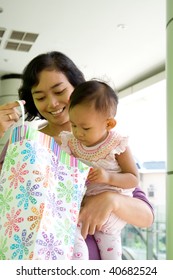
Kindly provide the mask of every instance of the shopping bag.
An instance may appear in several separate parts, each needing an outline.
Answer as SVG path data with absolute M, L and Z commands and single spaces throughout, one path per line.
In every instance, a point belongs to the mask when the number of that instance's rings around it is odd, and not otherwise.
M 71 259 L 73 252 L 73 248 L 78 217 L 79 212 L 82 199 L 85 192 L 85 183 L 89 169 L 87 165 L 74 157 L 69 155 L 60 148 L 53 138 L 40 132 L 25 124 L 14 128 L 10 137 L 9 144 L 0 177 L 0 260 L 21 260 L 35 259 L 42 260 L 62 260 Z

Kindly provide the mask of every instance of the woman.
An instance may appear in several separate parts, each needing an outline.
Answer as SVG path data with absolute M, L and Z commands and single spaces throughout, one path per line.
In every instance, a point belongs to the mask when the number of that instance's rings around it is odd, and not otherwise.
M 55 138 L 58 142 L 60 131 L 71 131 L 68 112 L 70 95 L 76 86 L 85 81 L 83 74 L 67 56 L 59 52 L 51 52 L 49 53 L 41 54 L 36 57 L 28 64 L 24 70 L 22 78 L 22 85 L 19 91 L 19 98 L 25 101 L 26 120 L 31 121 L 36 117 L 47 120 L 47 123 L 40 131 Z M 153 221 L 153 213 L 152 208 L 145 195 L 139 188 L 136 188 L 133 194 L 133 198 L 123 196 L 120 194 L 109 192 L 104 192 L 94 197 L 86 197 L 84 200 L 83 206 L 80 213 L 79 219 L 82 224 L 82 233 L 84 236 L 89 233 L 91 235 L 105 223 L 111 212 L 113 212 L 128 223 L 140 227 L 149 227 Z M 89 250 L 89 255 L 90 259 L 100 259 L 95 242 L 92 236 L 88 236 L 86 240 Z M 0 106 L 1 116 L 3 111 L 7 118 L 14 122 L 14 116 L 10 113 L 10 118 L 8 111 L 5 114 L 4 107 Z M 2 163 L 5 152 L 5 148 L 3 154 L 0 158 L 0 163 Z M 8 130 L 8 119 L 6 122 Z

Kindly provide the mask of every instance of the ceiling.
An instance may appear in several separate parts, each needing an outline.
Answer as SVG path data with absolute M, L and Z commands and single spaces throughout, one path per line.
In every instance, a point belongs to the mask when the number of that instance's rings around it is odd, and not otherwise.
M 120 90 L 143 79 L 160 72 L 164 70 L 165 66 L 166 48 L 165 44 L 166 26 L 166 0 L 72 0 L 14 0 L 0 0 L 0 29 L 1 33 L 0 44 L 0 76 L 13 73 L 20 74 L 28 62 L 34 57 L 40 53 L 54 50 L 60 51 L 68 55 L 85 74 L 86 79 L 93 78 L 100 78 L 113 84 L 116 88 Z M 31 42 L 32 37 L 30 33 L 34 33 L 34 38 Z

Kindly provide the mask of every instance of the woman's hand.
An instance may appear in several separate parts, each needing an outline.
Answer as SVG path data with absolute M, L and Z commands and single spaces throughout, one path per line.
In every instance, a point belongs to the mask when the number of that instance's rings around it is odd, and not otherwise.
M 88 233 L 89 234 L 93 235 L 94 234 L 96 230 L 100 230 L 101 226 L 107 221 L 113 209 L 112 203 L 113 203 L 110 192 L 105 192 L 97 195 L 91 196 L 89 196 L 84 198 L 83 202 L 79 216 L 79 220 L 82 224 L 82 228 L 81 232 L 83 237 L 86 238 Z
M 0 105 L 0 138 L 2 138 L 4 134 L 13 124 L 19 120 L 21 113 L 15 108 L 19 106 L 19 103 L 16 101 L 13 102 L 4 104 L 5 105 Z M 25 104 L 25 101 L 23 101 L 23 104 Z
M 128 223 L 141 228 L 148 227 L 152 225 L 154 217 L 151 209 L 146 202 L 136 197 L 130 197 L 123 195 L 119 193 L 111 192 L 107 191 L 97 195 L 89 196 L 84 198 L 83 202 L 79 216 L 79 220 L 82 224 L 82 228 L 81 232 L 84 238 L 89 234 L 93 235 L 96 230 L 100 230 L 101 226 L 106 222 L 112 212 L 118 217 Z

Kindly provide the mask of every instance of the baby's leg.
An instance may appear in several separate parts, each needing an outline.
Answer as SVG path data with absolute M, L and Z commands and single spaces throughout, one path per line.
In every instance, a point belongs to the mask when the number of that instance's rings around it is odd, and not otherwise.
M 102 227 L 100 232 L 96 232 L 94 235 L 100 250 L 101 259 L 110 260 L 121 260 L 122 255 L 121 238 L 121 231 L 124 227 L 126 223 L 126 222 L 120 219 L 112 213 L 111 214 L 108 220 Z
M 122 254 L 121 237 L 121 233 L 120 231 L 115 234 L 110 234 L 104 233 L 100 231 L 101 232 L 95 232 L 94 236 L 95 238 L 100 251 L 100 255 L 102 260 L 121 260 L 122 258 Z
M 75 240 L 74 249 L 73 253 L 72 260 L 88 260 L 89 258 L 89 254 L 87 245 L 84 239 L 81 234 L 81 227 L 79 224 L 77 227 Z

